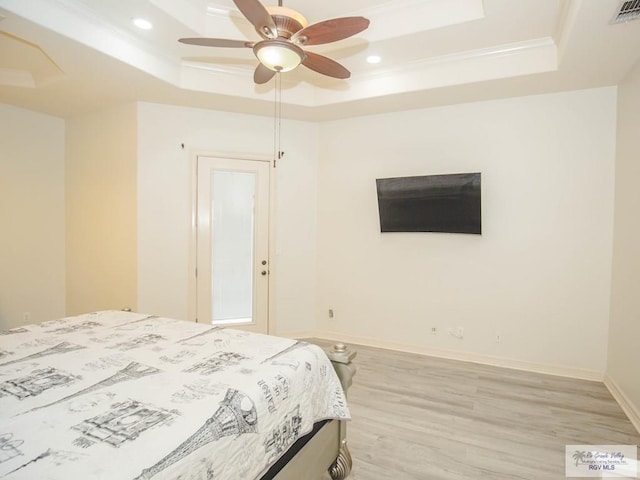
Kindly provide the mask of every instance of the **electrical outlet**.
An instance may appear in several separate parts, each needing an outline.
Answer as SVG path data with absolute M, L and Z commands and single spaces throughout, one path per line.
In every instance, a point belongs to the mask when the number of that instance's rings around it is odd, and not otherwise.
M 431 326 L 431 334 L 433 335 L 437 335 L 438 331 L 437 332 L 437 327 L 433 326 L 432 328 Z
M 333 309 L 329 309 L 328 312 L 328 316 L 330 319 L 334 319 L 335 318 L 335 314 Z

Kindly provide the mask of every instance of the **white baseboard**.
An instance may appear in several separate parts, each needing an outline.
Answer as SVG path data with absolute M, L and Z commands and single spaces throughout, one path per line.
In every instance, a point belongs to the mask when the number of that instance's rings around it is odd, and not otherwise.
M 640 412 L 610 376 L 601 372 L 556 365 L 522 361 L 511 359 L 449 350 L 409 344 L 405 344 L 327 331 L 302 331 L 298 332 L 283 332 L 278 335 L 290 338 L 317 338 L 337 342 L 341 342 L 417 354 L 470 362 L 513 369 L 593 381 L 603 382 L 613 397 L 628 417 L 635 428 L 640 434 Z
M 637 407 L 630 400 L 623 391 L 613 379 L 612 377 L 605 373 L 604 383 L 611 394 L 620 406 L 640 435 L 640 412 Z
M 533 372 L 579 379 L 602 382 L 604 378 L 604 372 L 555 365 L 522 361 L 511 359 L 471 353 L 448 350 L 416 345 L 397 343 L 327 331 L 316 331 L 313 337 L 332 341 L 336 341 L 391 350 L 463 361 Z

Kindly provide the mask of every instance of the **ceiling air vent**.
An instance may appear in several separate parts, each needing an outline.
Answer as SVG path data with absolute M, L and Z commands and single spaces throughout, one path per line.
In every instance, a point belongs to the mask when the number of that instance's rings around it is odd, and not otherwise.
M 612 21 L 613 24 L 624 23 L 629 21 L 634 20 L 640 17 L 640 0 L 633 0 L 629 1 L 622 1 L 619 11 Z

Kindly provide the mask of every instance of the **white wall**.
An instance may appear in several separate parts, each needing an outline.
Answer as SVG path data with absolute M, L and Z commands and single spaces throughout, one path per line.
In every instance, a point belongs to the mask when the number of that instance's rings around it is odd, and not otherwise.
M 618 125 L 615 193 L 615 216 L 610 331 L 607 374 L 624 396 L 628 406 L 628 412 L 635 422 L 636 428 L 640 429 L 640 216 L 637 209 L 640 204 L 640 189 L 637 182 L 640 177 L 640 147 L 638 143 L 638 137 L 640 130 L 640 62 L 619 86 L 618 101 Z
M 189 258 L 191 245 L 192 177 L 191 164 L 196 153 L 240 153 L 273 156 L 273 118 L 144 103 L 138 106 L 138 310 L 176 318 L 188 318 L 190 310 L 189 283 Z M 276 236 L 275 257 L 271 264 L 275 280 L 275 312 L 277 332 L 282 334 L 312 331 L 315 323 L 315 258 L 317 126 L 310 123 L 282 120 L 282 149 L 286 154 L 274 170 L 277 177 L 275 216 Z
M 605 372 L 612 240 L 616 89 L 609 88 L 363 117 L 318 125 L 284 120 L 283 129 L 284 159 L 278 164 L 276 211 L 276 314 L 279 334 L 318 330 L 339 337 L 415 346 L 422 351 L 434 351 Z M 141 103 L 110 114 L 97 113 L 78 120 L 72 128 L 71 163 L 81 158 L 73 143 L 87 144 L 92 157 L 109 145 L 108 153 L 130 159 L 122 165 L 128 181 L 120 211 L 130 213 L 126 257 L 138 250 L 137 265 L 124 276 L 134 300 L 114 300 L 111 309 L 137 302 L 138 310 L 181 318 L 189 317 L 188 280 L 191 184 L 190 162 L 194 152 L 241 152 L 270 155 L 273 149 L 273 123 L 271 118 Z M 30 311 L 35 321 L 64 314 L 64 211 L 60 207 L 64 178 L 64 126 L 60 120 L 2 105 L 1 222 L 3 231 L 16 221 L 27 234 L 16 238 L 2 234 L 2 326 L 17 325 L 23 311 Z M 375 189 L 375 177 L 474 171 L 483 172 L 483 235 L 417 234 L 379 234 Z M 633 324 L 635 277 L 633 207 L 633 136 L 637 128 L 637 71 L 621 88 L 619 148 L 618 203 L 609 373 L 638 404 L 629 332 L 636 335 Z M 99 191 L 107 173 L 113 186 L 119 176 L 110 170 L 108 158 L 93 158 L 104 169 L 87 176 L 75 167 L 66 176 L 79 175 L 69 190 L 67 215 L 76 215 L 73 189 L 85 185 L 84 199 Z M 7 262 L 17 257 L 5 254 L 27 248 L 32 269 Z M 31 195 L 23 197 L 24 183 L 7 180 L 35 174 Z M 15 215 L 5 206 L 35 199 L 24 207 L 29 214 Z M 465 326 L 464 341 L 446 335 L 447 327 Z M 76 245 L 67 238 L 73 265 L 82 265 Z M 109 234 L 77 219 L 71 221 L 96 235 Z M 138 148 L 118 150 L 113 146 L 123 141 Z M 336 320 L 327 320 L 327 308 L 335 308 Z M 20 300 L 28 295 L 38 299 L 37 309 L 34 302 Z M 499 330 L 504 341 L 495 344 L 494 337 Z M 430 326 L 439 327 L 439 335 L 431 335 Z M 74 293 L 82 282 L 69 282 Z M 47 204 L 47 215 L 40 215 L 42 205 Z M 130 161 L 137 157 L 137 173 Z
M 507 364 L 601 378 L 606 366 L 612 236 L 616 107 L 615 87 L 394 113 L 325 123 L 320 130 L 318 208 L 318 327 L 327 335 L 382 345 L 399 344 L 417 351 L 449 353 L 460 358 L 508 359 Z M 464 172 L 482 172 L 482 235 L 379 233 L 375 178 Z M 448 327 L 464 326 L 466 338 L 459 340 L 446 334 Z M 335 309 L 336 319 L 328 320 L 328 308 Z M 494 342 L 497 331 L 502 335 L 502 343 Z M 439 329 L 437 336 L 430 333 L 432 325 Z
M 129 104 L 72 118 L 67 121 L 66 196 L 66 234 L 67 314 L 72 315 L 99 310 L 129 308 L 136 309 L 137 292 L 136 225 L 136 104 Z
M 25 323 L 37 322 L 64 316 L 65 304 L 64 159 L 65 151 L 64 141 L 65 129 L 64 122 L 57 118 L 6 105 L 0 104 L 0 329 L 10 328 Z M 30 313 L 30 320 L 25 322 L 24 312 Z

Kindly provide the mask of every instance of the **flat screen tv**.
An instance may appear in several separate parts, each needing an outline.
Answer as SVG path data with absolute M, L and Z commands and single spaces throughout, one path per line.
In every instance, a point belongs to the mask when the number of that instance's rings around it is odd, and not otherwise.
M 481 234 L 481 173 L 466 173 L 464 174 L 452 174 L 376 179 L 381 232 L 437 232 Z

